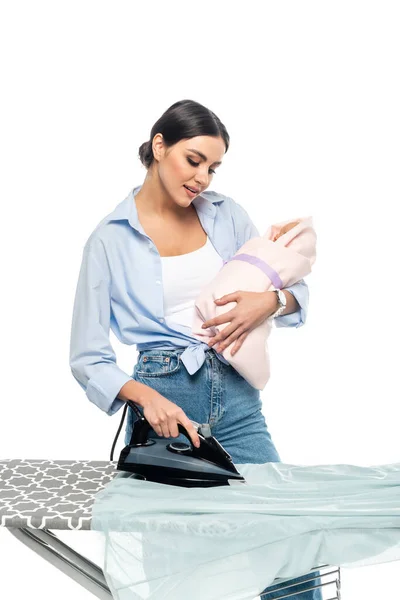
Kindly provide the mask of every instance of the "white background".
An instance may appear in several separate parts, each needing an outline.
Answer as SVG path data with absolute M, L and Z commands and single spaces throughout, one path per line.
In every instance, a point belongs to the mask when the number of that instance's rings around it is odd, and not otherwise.
M 311 293 L 307 325 L 298 329 L 274 329 L 270 341 L 272 377 L 262 394 L 268 426 L 283 461 L 300 464 L 345 463 L 369 466 L 399 461 L 399 321 L 398 216 L 399 194 L 399 3 L 382 1 L 290 2 L 148 2 L 67 1 L 2 3 L 0 17 L 1 84 L 1 222 L 2 406 L 0 426 L 0 458 L 84 459 L 107 460 L 123 411 L 110 418 L 88 400 L 70 372 L 68 356 L 72 308 L 84 243 L 98 222 L 146 178 L 138 156 L 139 145 L 148 139 L 153 122 L 175 101 L 190 97 L 213 110 L 227 127 L 232 144 L 209 188 L 228 195 L 244 206 L 262 233 L 271 222 L 312 214 L 318 237 L 317 261 L 307 281 Z M 20 599 L 37 594 L 42 600 L 60 598 L 88 599 L 94 597 L 5 532 L 0 530 L 1 597 Z M 399 562 L 342 571 L 342 600 L 392 598 L 398 594 Z M 65 532 L 59 536 L 90 557 L 102 554 L 94 532 Z M 137 356 L 135 347 L 124 346 L 110 333 L 120 367 L 131 375 Z M 123 448 L 122 432 L 114 456 Z

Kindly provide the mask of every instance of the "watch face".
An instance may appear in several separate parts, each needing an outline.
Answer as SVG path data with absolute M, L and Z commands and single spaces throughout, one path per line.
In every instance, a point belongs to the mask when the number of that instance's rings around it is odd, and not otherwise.
M 278 294 L 279 298 L 282 305 L 286 307 L 286 297 L 284 293 L 280 290 L 279 289 Z

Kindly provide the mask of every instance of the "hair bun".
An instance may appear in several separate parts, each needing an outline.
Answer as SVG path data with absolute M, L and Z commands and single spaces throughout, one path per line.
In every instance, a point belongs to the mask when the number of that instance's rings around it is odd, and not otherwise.
M 147 142 L 142 143 L 139 149 L 139 157 L 143 165 L 147 168 L 149 168 L 153 158 L 152 146 L 151 141 L 147 141 Z

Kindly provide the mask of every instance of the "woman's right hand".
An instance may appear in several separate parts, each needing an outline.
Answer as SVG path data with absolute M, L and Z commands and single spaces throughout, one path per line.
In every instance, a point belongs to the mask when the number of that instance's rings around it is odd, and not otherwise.
M 178 423 L 182 424 L 185 428 L 191 439 L 195 447 L 199 447 L 200 440 L 196 429 L 191 421 L 180 407 L 163 396 L 148 386 L 144 386 L 147 388 L 141 398 L 140 404 L 143 406 L 143 414 L 151 426 L 159 436 L 170 437 L 177 437 L 180 433 L 178 429 Z

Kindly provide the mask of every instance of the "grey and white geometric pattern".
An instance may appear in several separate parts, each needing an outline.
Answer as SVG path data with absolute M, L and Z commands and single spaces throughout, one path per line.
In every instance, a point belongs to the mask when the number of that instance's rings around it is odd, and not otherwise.
M 95 494 L 102 489 L 118 474 L 116 461 L 64 460 L 0 459 L 0 526 L 11 528 L 28 527 L 38 529 L 53 529 L 90 530 L 91 517 Z

